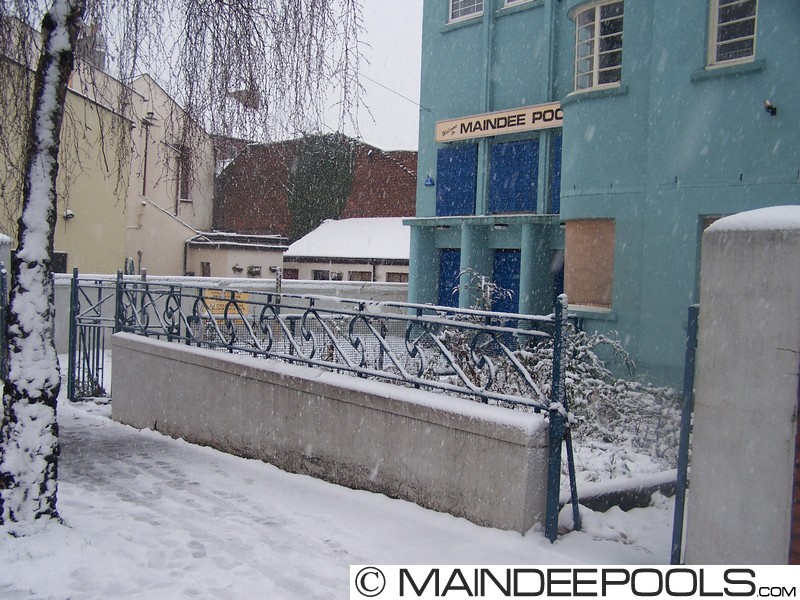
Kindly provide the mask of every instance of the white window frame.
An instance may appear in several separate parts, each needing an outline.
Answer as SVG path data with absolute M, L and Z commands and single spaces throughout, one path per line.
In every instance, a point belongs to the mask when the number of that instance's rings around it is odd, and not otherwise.
M 487 0 L 449 0 L 448 17 L 448 22 L 457 22 L 477 17 L 483 14 Z M 454 15 L 454 11 L 459 11 L 459 15 Z M 468 6 L 461 6 L 461 3 L 466 3 Z M 471 10 L 471 12 L 465 12 L 463 11 Z
M 586 91 L 620 86 L 622 77 L 622 55 L 624 44 L 624 0 L 604 0 L 582 5 L 571 13 L 571 17 L 574 21 L 576 26 L 575 41 L 574 76 L 573 87 L 574 91 Z M 623 18 L 623 28 L 621 32 L 599 37 L 601 24 L 612 19 L 602 19 L 602 7 L 621 3 L 623 10 L 622 16 L 613 18 Z M 620 47 L 602 53 L 606 55 L 619 52 L 620 56 L 620 63 L 610 68 L 600 69 L 600 53 L 598 40 L 620 36 Z M 582 17 L 591 11 L 595 11 L 590 23 L 593 29 L 591 38 L 581 39 L 581 33 L 589 23 L 581 23 Z M 615 69 L 619 69 L 619 78 L 615 81 L 600 83 L 601 74 Z M 591 70 L 580 69 L 581 63 L 583 63 L 591 58 Z M 591 82 L 587 85 L 580 83 L 581 78 L 591 77 Z M 582 53 L 588 43 L 590 47 L 590 53 Z
M 757 30 L 758 0 L 725 0 L 725 4 L 720 7 L 720 0 L 711 0 L 711 7 L 709 15 L 709 33 L 708 56 L 707 64 L 711 67 L 724 66 L 751 62 L 755 59 Z M 738 21 L 743 22 L 752 19 L 753 23 L 753 34 L 740 37 L 725 41 L 726 44 L 747 39 L 752 39 L 752 52 L 745 56 L 726 59 L 718 59 L 718 50 L 721 45 L 717 39 L 720 25 L 719 21 L 720 13 L 722 9 L 729 6 L 746 4 L 751 2 L 755 5 L 755 14 L 751 17 L 747 17 Z M 732 20 L 722 25 L 738 22 Z

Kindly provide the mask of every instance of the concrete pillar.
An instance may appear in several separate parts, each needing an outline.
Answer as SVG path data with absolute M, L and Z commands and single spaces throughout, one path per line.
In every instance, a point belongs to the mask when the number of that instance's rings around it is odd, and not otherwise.
M 437 254 L 435 246 L 435 229 L 432 227 L 412 226 L 410 238 L 410 255 L 408 297 L 408 301 L 412 303 L 436 303 L 436 299 L 438 267 Z
M 464 222 L 461 229 L 461 271 L 459 295 L 459 308 L 469 308 L 477 305 L 477 290 L 474 284 L 474 274 L 465 270 L 470 269 L 475 273 L 485 276 L 491 279 L 492 275 L 492 253 L 488 247 L 487 231 L 485 226 L 468 224 Z
M 685 560 L 690 564 L 786 564 L 789 556 L 798 402 L 798 365 L 800 359 L 800 206 L 756 210 L 721 219 L 703 234 L 698 348 L 696 373 L 694 427 L 687 512 Z
M 521 243 L 520 300 L 519 312 L 525 314 L 547 314 L 553 310 L 551 294 L 552 288 L 552 275 L 550 271 L 551 253 L 552 255 L 549 231 L 546 227 L 532 223 L 525 223 L 522 228 Z

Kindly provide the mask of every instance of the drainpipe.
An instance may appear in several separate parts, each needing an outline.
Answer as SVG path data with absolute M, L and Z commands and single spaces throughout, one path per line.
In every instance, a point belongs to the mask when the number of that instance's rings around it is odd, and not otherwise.
M 546 76 L 542 93 L 545 102 L 555 101 L 555 72 L 556 50 L 555 46 L 557 42 L 556 29 L 556 20 L 558 16 L 558 6 L 561 0 L 548 0 L 544 5 L 546 27 L 547 65 Z M 552 146 L 555 135 L 561 131 L 557 129 L 548 129 L 543 131 L 540 137 L 540 156 L 539 171 L 542 175 L 537 182 L 539 203 L 537 212 L 542 213 L 546 211 L 552 212 L 552 195 L 548 193 L 552 190 L 552 174 L 548 168 L 552 161 Z
M 493 2 L 485 2 L 484 19 L 484 34 L 482 42 L 484 47 L 483 58 L 484 56 L 483 70 L 485 78 L 482 92 L 481 107 L 483 113 L 490 112 L 492 104 L 492 79 L 494 50 L 493 46 L 494 38 L 495 19 Z M 478 141 L 478 169 L 476 181 L 476 188 L 479 192 L 476 201 L 476 215 L 485 215 L 488 211 L 487 200 L 488 196 L 486 186 L 489 158 L 489 139 L 483 138 Z

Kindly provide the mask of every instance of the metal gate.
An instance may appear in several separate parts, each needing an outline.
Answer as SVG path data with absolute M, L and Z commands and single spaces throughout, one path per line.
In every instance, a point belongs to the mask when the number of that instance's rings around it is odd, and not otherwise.
M 107 347 L 115 325 L 115 314 L 116 282 L 112 279 L 78 279 L 78 268 L 74 268 L 70 291 L 70 314 L 67 391 L 69 401 L 91 398 L 104 397 L 110 395 L 110 373 L 106 373 Z
M 0 316 L 3 320 L 0 324 L 0 381 L 5 381 L 8 370 L 8 351 L 6 337 L 7 309 L 8 299 L 8 273 L 3 262 L 0 262 Z

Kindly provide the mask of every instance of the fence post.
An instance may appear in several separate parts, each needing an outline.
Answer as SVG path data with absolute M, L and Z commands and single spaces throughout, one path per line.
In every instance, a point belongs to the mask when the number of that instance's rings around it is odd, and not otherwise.
M 68 363 L 67 386 L 67 397 L 70 402 L 75 400 L 76 360 L 77 340 L 77 322 L 80 310 L 79 289 L 79 275 L 78 268 L 74 266 L 72 275 L 70 291 L 70 311 L 68 335 Z
M 114 332 L 117 333 L 123 331 L 123 278 L 122 271 L 118 270 L 117 273 L 115 291 L 115 323 Z
M 670 564 L 681 564 L 685 504 L 691 431 L 691 423 L 694 405 L 694 382 L 699 316 L 699 305 L 693 305 L 688 308 L 687 335 L 683 388 L 683 399 L 681 411 L 680 438 L 677 472 L 676 491 Z
M 0 380 L 5 381 L 7 375 L 8 367 L 7 334 L 7 320 L 8 288 L 8 273 L 4 263 L 0 261 L 0 318 L 3 320 L 0 323 Z
M 552 543 L 557 539 L 561 473 L 561 448 L 565 432 L 565 346 L 563 337 L 565 333 L 567 300 L 566 295 L 562 294 L 557 299 L 554 309 L 554 321 L 551 400 L 549 414 L 549 438 L 547 490 L 545 524 L 545 535 Z

